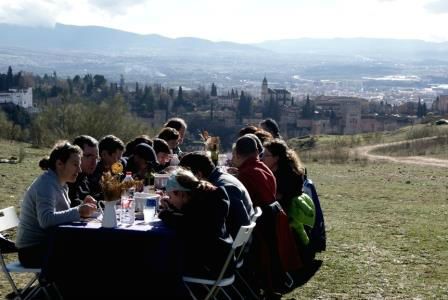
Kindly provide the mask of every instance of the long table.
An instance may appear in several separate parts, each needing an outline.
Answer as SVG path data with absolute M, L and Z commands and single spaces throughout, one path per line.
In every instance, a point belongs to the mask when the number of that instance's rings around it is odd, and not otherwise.
M 110 229 L 101 227 L 101 223 L 97 221 L 90 222 L 80 222 L 59 226 L 51 230 L 47 262 L 43 268 L 43 274 L 47 279 L 56 283 L 64 299 L 109 298 L 136 299 L 186 298 L 185 288 L 182 283 L 182 247 L 174 231 L 166 226 L 160 221 L 151 222 L 149 225 L 137 220 L 132 226 L 121 226 Z

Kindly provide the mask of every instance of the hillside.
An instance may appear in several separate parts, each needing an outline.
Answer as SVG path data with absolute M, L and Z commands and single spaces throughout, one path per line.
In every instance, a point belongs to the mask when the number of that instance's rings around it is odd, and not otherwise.
M 395 157 L 402 157 L 403 162 L 410 157 L 417 156 L 436 159 L 435 165 L 437 163 L 437 159 L 448 160 L 448 126 L 437 126 L 429 123 L 427 124 L 420 124 L 401 128 L 395 131 L 370 133 L 344 136 L 324 135 L 307 137 L 302 139 L 294 138 L 288 141 L 291 146 L 297 150 L 302 160 L 307 161 L 327 161 L 339 163 L 346 163 L 349 161 L 363 161 L 376 158 L 372 156 L 369 157 L 370 150 L 374 154 Z M 429 160 L 428 163 L 433 164 Z

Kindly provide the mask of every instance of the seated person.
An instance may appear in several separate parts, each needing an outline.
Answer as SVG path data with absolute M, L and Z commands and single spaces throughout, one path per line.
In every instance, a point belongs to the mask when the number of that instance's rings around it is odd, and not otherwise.
M 269 168 L 273 173 L 276 179 L 277 190 L 276 191 L 276 199 L 281 205 L 288 215 L 291 201 L 294 197 L 301 195 L 304 181 L 304 169 L 297 155 L 294 150 L 290 149 L 284 141 L 280 139 L 275 139 L 265 143 L 264 146 L 265 151 L 262 160 Z
M 80 135 L 74 139 L 73 144 L 79 146 L 82 150 L 83 154 L 81 160 L 81 171 L 78 175 L 75 183 L 68 182 L 69 192 L 69 197 L 71 201 L 71 207 L 75 207 L 82 203 L 88 197 L 95 197 L 91 190 L 91 183 L 88 176 L 93 174 L 96 168 L 97 162 L 98 157 L 99 159 L 98 141 L 92 137 L 87 135 Z
M 240 131 L 238 133 L 238 137 L 240 137 L 250 133 L 253 134 L 259 130 L 259 128 L 253 125 L 248 125 L 240 129 Z
M 153 148 L 156 154 L 159 165 L 157 166 L 155 171 L 158 172 L 162 171 L 169 162 L 172 156 L 171 151 L 168 144 L 165 140 L 159 138 L 155 138 L 153 141 Z
M 176 117 L 174 118 L 170 118 L 164 125 L 164 127 L 167 127 L 176 129 L 179 133 L 179 142 L 176 148 L 173 149 L 173 154 L 177 154 L 179 158 L 182 157 L 183 153 L 180 148 L 179 145 L 183 143 L 185 135 L 187 129 L 187 125 L 184 119 Z
M 273 139 L 272 134 L 262 129 L 259 129 L 254 133 L 258 138 L 262 144 Z
M 80 169 L 82 151 L 78 146 L 74 146 L 65 141 L 56 144 L 52 150 L 49 158 L 42 159 L 39 164 L 41 168 L 47 170 L 33 182 L 25 194 L 22 204 L 20 214 L 20 221 L 18 227 L 16 239 L 19 261 L 23 266 L 31 268 L 35 267 L 38 268 L 42 266 L 44 258 L 47 253 L 48 234 L 47 229 L 53 226 L 80 220 L 80 217 L 89 217 L 97 208 L 96 203 L 89 198 L 86 199 L 84 203 L 70 209 L 70 200 L 68 196 L 67 182 L 75 182 Z
M 122 155 L 122 156 L 127 157 L 131 156 L 133 154 L 135 146 L 142 143 L 145 143 L 151 146 L 153 146 L 153 143 L 151 139 L 148 135 L 140 135 L 135 138 L 127 143 L 125 147 L 125 151 Z
M 97 200 L 103 200 L 104 197 L 100 183 L 101 178 L 104 172 L 111 171 L 111 167 L 114 163 L 119 162 L 125 165 L 125 161 L 122 158 L 122 154 L 124 150 L 125 146 L 123 142 L 117 137 L 113 135 L 107 135 L 102 138 L 99 142 L 99 150 L 100 160 L 97 164 L 96 168 L 93 174 L 88 177 L 91 183 L 92 192 L 94 196 Z
M 167 201 L 174 210 L 168 209 L 162 210 L 159 215 L 163 222 L 177 230 L 184 244 L 184 271 L 185 275 L 204 276 L 211 278 L 216 278 L 220 271 L 231 248 L 232 243 L 232 239 L 226 229 L 225 224 L 229 209 L 229 201 L 225 192 L 222 188 L 217 188 L 208 182 L 197 179 L 191 172 L 181 168 L 172 174 L 168 180 L 166 190 L 168 197 Z M 233 261 L 228 270 L 232 270 L 234 266 Z
M 262 207 L 275 201 L 276 184 L 274 176 L 272 172 L 259 158 L 259 150 L 256 139 L 254 134 L 246 134 L 238 139 L 233 148 L 232 159 L 232 164 L 239 169 L 237 178 L 242 182 L 248 191 L 254 205 Z
M 170 162 L 164 166 L 166 167 L 170 165 L 176 165 L 180 162 L 179 161 L 178 157 L 174 152 L 176 148 L 179 144 L 179 139 L 180 135 L 178 131 L 177 130 L 173 128 L 165 127 L 159 133 L 157 137 L 166 141 L 170 149 L 172 155 L 173 154 L 174 154 L 170 160 Z
M 268 118 L 264 120 L 259 124 L 262 129 L 271 133 L 272 137 L 282 139 L 282 136 L 281 138 L 279 127 L 277 123 L 274 119 L 270 118 Z
M 145 143 L 141 143 L 134 147 L 134 152 L 127 160 L 125 171 L 128 172 L 132 172 L 133 178 L 137 180 L 143 180 L 143 185 L 148 185 L 153 184 L 153 177 L 154 169 L 157 165 L 157 158 L 155 153 L 152 147 Z
M 241 226 L 250 224 L 251 217 L 254 215 L 254 211 L 249 193 L 242 183 L 234 176 L 223 171 L 214 165 L 210 158 L 199 152 L 185 154 L 182 158 L 179 165 L 189 169 L 200 179 L 207 180 L 216 186 L 222 187 L 226 190 L 230 203 L 229 214 L 226 220 L 226 225 L 229 232 L 234 239 Z

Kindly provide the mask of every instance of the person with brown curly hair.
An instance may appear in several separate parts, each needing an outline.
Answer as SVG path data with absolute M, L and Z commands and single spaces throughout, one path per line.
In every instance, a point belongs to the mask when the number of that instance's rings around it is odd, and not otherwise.
M 301 195 L 303 186 L 304 176 L 304 169 L 299 158 L 295 152 L 295 151 L 289 148 L 285 141 L 278 139 L 274 139 L 264 144 L 264 154 L 262 160 L 274 174 L 277 184 L 276 199 L 287 213 L 292 199 L 293 197 Z

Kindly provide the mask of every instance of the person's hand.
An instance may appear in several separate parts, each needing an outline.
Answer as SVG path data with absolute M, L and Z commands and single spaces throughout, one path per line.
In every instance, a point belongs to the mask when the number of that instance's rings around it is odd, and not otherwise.
M 227 167 L 227 173 L 234 175 L 234 176 L 238 175 L 238 168 L 234 167 Z
M 170 203 L 168 201 L 169 197 L 167 196 L 162 196 L 160 200 L 159 205 L 160 209 L 169 209 L 170 207 Z
M 87 218 L 91 216 L 95 211 L 96 213 L 97 208 L 96 204 L 88 203 L 84 203 L 86 204 L 81 204 L 78 209 L 79 213 L 82 218 Z
M 92 196 L 88 195 L 84 198 L 83 204 L 95 204 L 93 205 L 97 206 L 97 201 Z

